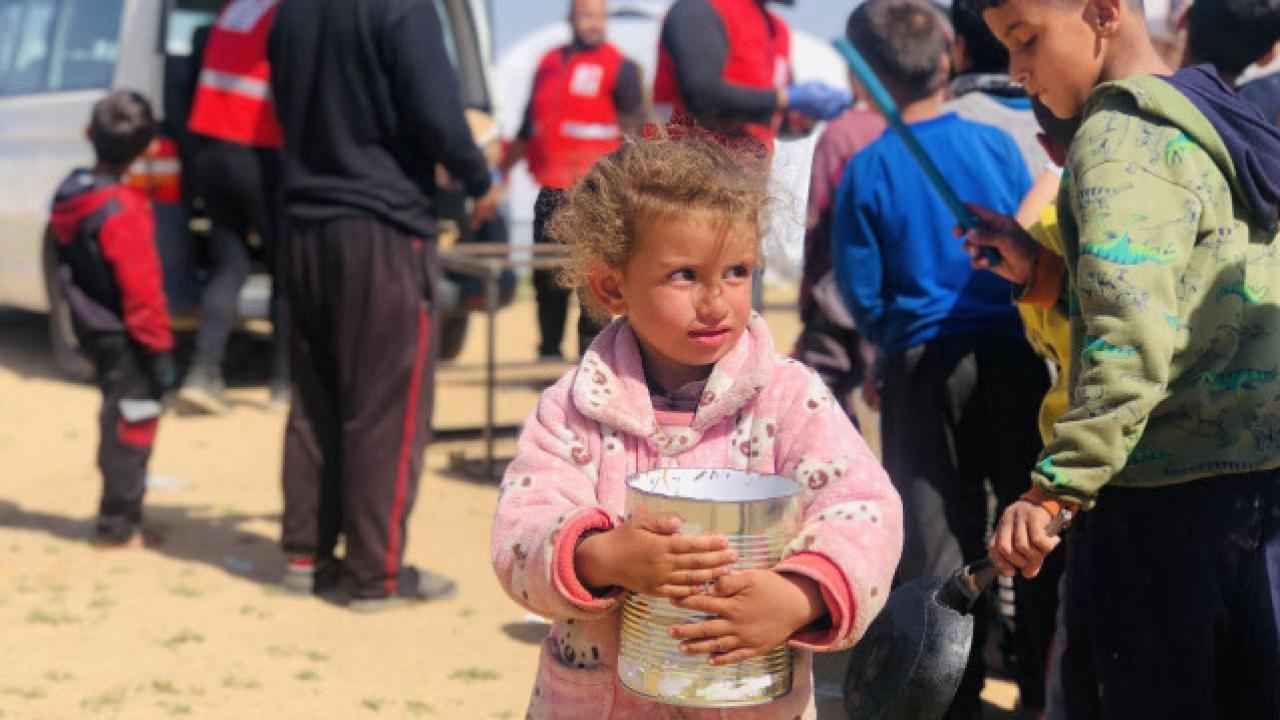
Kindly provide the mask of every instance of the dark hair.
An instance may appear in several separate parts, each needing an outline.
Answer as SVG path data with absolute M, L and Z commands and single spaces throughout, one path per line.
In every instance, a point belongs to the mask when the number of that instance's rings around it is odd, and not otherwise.
M 1280 3 L 1276 0 L 1195 0 L 1189 10 L 1187 18 L 1187 45 L 1189 53 L 1197 60 L 1211 63 L 1222 73 L 1238 75 L 1265 53 L 1280 39 Z
M 906 102 L 921 99 L 940 89 L 946 79 L 940 67 L 941 58 L 948 52 L 947 40 L 937 11 L 920 0 L 869 0 L 856 8 L 849 17 L 845 35 L 887 84 L 905 96 Z
M 961 3 L 967 6 L 970 11 L 980 16 L 985 10 L 1003 5 L 1006 0 L 952 0 L 956 3 Z M 1126 0 L 1129 7 L 1137 11 L 1144 11 L 1144 4 L 1143 0 Z M 1075 6 L 1081 4 L 1082 0 L 1044 0 L 1066 6 Z
M 950 20 L 958 40 L 963 37 L 965 54 L 972 66 L 966 71 L 980 73 L 1002 73 L 1007 71 L 1009 60 L 1008 50 L 995 36 L 989 28 L 979 12 L 972 7 L 971 3 L 960 0 L 953 0 L 950 9 Z
M 149 103 L 140 93 L 124 90 L 118 90 L 109 94 L 94 105 L 90 121 L 89 137 L 99 161 L 116 166 L 125 166 L 130 164 L 148 148 L 156 133 L 156 123 Z
M 1044 135 L 1047 143 L 1054 147 L 1061 149 L 1065 154 L 1081 124 L 1081 119 L 1079 115 L 1064 120 L 1059 118 L 1037 98 L 1031 98 L 1032 112 Z

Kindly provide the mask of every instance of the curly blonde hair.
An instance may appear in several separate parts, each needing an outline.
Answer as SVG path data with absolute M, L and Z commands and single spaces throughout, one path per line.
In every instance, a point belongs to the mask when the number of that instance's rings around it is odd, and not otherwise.
M 751 228 L 757 242 L 766 222 L 769 197 L 767 190 L 767 160 L 758 154 L 734 151 L 705 135 L 687 133 L 681 136 L 667 136 L 629 141 L 597 163 L 573 189 L 547 226 L 547 235 L 570 248 L 570 260 L 559 276 L 560 283 L 576 292 L 584 308 L 598 319 L 607 320 L 610 313 L 591 295 L 586 282 L 591 265 L 598 260 L 613 268 L 623 268 L 638 249 L 638 229 L 643 223 L 691 213 L 704 214 L 725 225 L 741 225 Z

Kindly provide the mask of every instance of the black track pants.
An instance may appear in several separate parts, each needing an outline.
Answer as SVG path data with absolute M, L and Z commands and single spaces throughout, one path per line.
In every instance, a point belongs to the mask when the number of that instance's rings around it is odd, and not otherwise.
M 284 493 L 283 544 L 286 552 L 331 557 L 340 534 L 346 541 L 345 569 L 357 597 L 378 597 L 394 592 L 404 552 L 406 521 L 415 500 L 429 434 L 436 339 L 430 298 L 438 270 L 434 240 L 417 239 L 371 218 L 354 217 L 316 223 L 291 222 L 284 249 L 284 286 L 289 310 L 293 400 L 286 431 L 283 476 Z

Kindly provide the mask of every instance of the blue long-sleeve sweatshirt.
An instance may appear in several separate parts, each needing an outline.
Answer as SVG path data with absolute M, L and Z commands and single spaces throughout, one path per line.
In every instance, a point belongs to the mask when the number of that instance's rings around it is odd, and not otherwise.
M 914 161 L 898 134 L 891 128 L 854 158 L 846 169 L 837 193 L 833 234 L 833 262 L 837 281 L 862 333 L 888 356 L 929 340 L 959 334 L 998 332 L 1022 335 L 1020 321 L 1010 298 L 1010 284 L 992 273 L 972 270 L 960 240 L 954 236 L 955 219 Z M 921 143 L 961 198 L 1011 216 L 1029 189 L 1032 182 L 1014 141 L 1002 130 L 947 114 L 910 125 Z

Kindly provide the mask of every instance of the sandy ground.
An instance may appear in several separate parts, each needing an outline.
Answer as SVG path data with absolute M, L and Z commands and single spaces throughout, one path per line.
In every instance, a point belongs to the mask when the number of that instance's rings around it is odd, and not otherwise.
M 487 563 L 488 534 L 497 488 L 447 471 L 450 452 L 478 453 L 476 441 L 438 443 L 430 449 L 419 501 L 410 521 L 407 560 L 459 579 L 457 599 L 368 617 L 356 615 L 317 599 L 284 596 L 274 588 L 283 564 L 278 551 L 282 414 L 266 408 L 266 389 L 253 385 L 233 390 L 234 411 L 216 420 L 167 414 L 161 426 L 147 501 L 148 520 L 166 537 L 163 545 L 148 551 L 100 551 L 86 544 L 101 485 L 94 464 L 98 394 L 93 387 L 65 382 L 52 374 L 42 316 L 0 310 L 0 719 L 63 719 L 102 716 L 145 719 L 178 716 L 217 718 L 522 718 L 544 629 L 502 593 Z M 483 319 L 477 316 L 461 360 L 440 372 L 436 422 L 441 429 L 474 426 L 481 419 Z M 532 406 L 542 383 L 553 378 L 558 369 L 525 365 L 501 385 L 499 420 L 516 424 Z M 499 318 L 500 356 L 509 361 L 532 360 L 535 344 L 532 302 L 525 295 Z M 823 665 L 824 718 L 838 718 L 839 657 Z M 798 326 L 794 313 L 779 311 L 767 315 L 781 344 L 789 344 Z M 999 707 L 1010 705 L 1009 685 L 992 682 L 987 694 Z M 499 442 L 500 455 L 510 456 L 513 440 Z M 1007 716 L 993 705 L 990 717 Z

